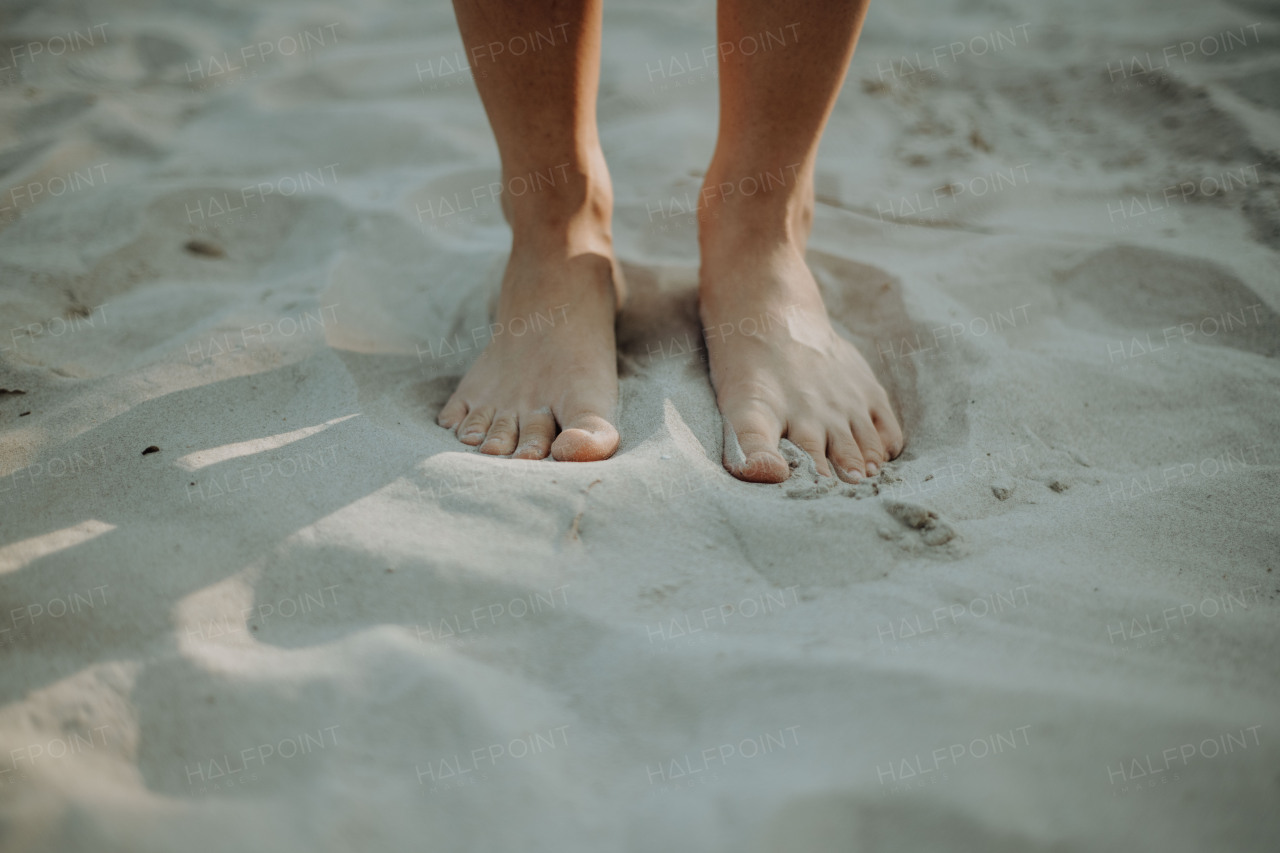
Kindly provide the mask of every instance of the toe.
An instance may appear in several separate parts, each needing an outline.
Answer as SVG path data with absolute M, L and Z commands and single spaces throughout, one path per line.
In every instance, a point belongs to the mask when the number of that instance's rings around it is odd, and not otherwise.
M 871 412 L 872 421 L 880 438 L 887 459 L 896 458 L 902 451 L 904 447 L 904 437 L 900 426 L 891 408 L 886 407 L 882 408 L 873 408 Z
M 467 414 L 468 408 L 461 398 L 455 395 L 446 404 L 441 410 L 437 418 L 437 423 L 446 429 L 453 430 L 460 424 Z
M 868 415 L 854 418 L 851 423 L 853 438 L 857 443 L 865 464 L 865 471 L 868 476 L 875 476 L 887 458 L 880 436 Z
M 787 436 L 789 440 L 809 454 L 813 461 L 818 472 L 821 476 L 828 477 L 832 476 L 831 470 L 827 460 L 827 431 L 813 424 L 802 424 L 789 429 Z
M 494 414 L 494 407 L 479 407 L 470 411 L 470 412 L 458 428 L 458 437 L 463 443 L 474 446 L 480 444 L 487 433 Z
M 619 434 L 612 424 L 599 415 L 588 413 L 583 413 L 567 419 L 560 434 L 551 445 L 551 453 L 555 459 L 563 461 L 596 461 L 608 458 L 615 452 L 619 444 Z
M 851 431 L 847 431 L 842 434 L 833 436 L 830 447 L 829 456 L 835 470 L 836 475 L 846 482 L 855 483 L 860 482 L 865 475 L 866 471 L 865 463 L 858 445 L 852 435 Z
M 549 454 L 555 434 L 555 420 L 548 408 L 522 413 L 519 418 L 519 442 L 513 458 L 526 459 L 544 459 Z
M 518 432 L 518 425 L 517 416 L 512 412 L 506 412 L 495 417 L 480 448 L 481 453 L 493 455 L 508 455 L 515 449 Z
M 777 449 L 781 435 L 781 426 L 771 414 L 761 411 L 750 411 L 731 418 L 726 416 L 724 425 L 725 439 L 724 466 L 734 477 L 748 482 L 767 483 L 781 483 L 790 477 L 790 467 Z

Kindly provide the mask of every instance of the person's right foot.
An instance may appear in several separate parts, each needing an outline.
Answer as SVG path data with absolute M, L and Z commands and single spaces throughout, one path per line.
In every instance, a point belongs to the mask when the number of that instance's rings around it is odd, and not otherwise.
M 503 207 L 513 227 L 513 245 L 502 283 L 494 322 L 496 333 L 437 417 L 440 426 L 456 431 L 459 440 L 488 454 L 540 460 L 549 454 L 559 461 L 591 461 L 609 458 L 618 448 L 619 435 L 612 422 L 618 396 L 614 326 L 625 292 L 613 253 L 610 231 L 610 194 L 606 180 L 603 186 L 575 194 L 566 205 L 560 193 L 544 191 L 543 197 Z

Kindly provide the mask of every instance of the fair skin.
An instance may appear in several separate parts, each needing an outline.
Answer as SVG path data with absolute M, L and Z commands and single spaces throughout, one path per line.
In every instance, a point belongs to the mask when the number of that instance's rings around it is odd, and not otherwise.
M 782 36 L 788 45 L 754 53 L 719 50 L 720 115 L 718 140 L 699 200 L 699 307 L 704 330 L 733 329 L 734 333 L 705 333 L 710 375 L 719 409 L 741 452 L 727 440 L 724 467 L 742 481 L 778 483 L 791 472 L 778 447 L 784 436 L 812 455 L 820 473 L 856 483 L 902 452 L 903 436 L 887 395 L 860 352 L 835 332 L 804 255 L 813 213 L 813 176 L 819 141 L 838 94 L 869 2 L 719 0 L 718 41 L 735 45 L 766 32 Z M 454 0 L 458 22 L 500 153 L 504 181 L 537 173 L 557 176 L 537 191 L 501 197 L 514 236 L 494 319 L 505 327 L 567 305 L 535 334 L 494 336 L 438 415 L 438 423 L 484 453 L 525 459 L 602 460 L 614 454 L 620 441 L 613 419 L 618 399 L 614 323 L 626 295 L 611 238 L 612 189 L 596 127 L 595 109 L 600 49 L 601 0 Z M 486 49 L 487 45 L 536 32 L 557 34 L 557 45 L 515 56 Z M 781 176 L 764 191 L 751 191 L 760 175 Z M 749 318 L 781 318 L 778 322 L 743 324 Z

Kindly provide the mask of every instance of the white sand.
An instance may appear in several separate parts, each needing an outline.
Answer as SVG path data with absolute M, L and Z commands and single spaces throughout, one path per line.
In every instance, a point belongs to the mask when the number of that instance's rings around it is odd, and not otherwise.
M 1280 219 L 1275 143 L 1280 137 L 1280 26 L 1270 3 L 877 2 L 823 147 L 812 263 L 833 312 L 892 388 L 910 443 L 878 487 L 821 489 L 804 459 L 784 486 L 743 485 L 721 470 L 722 431 L 696 342 L 694 229 L 680 202 L 695 192 L 714 140 L 715 83 L 690 66 L 714 40 L 712 3 L 608 3 L 600 119 L 617 195 L 616 233 L 635 297 L 619 324 L 622 448 L 603 464 L 522 463 L 478 456 L 434 424 L 434 416 L 475 351 L 439 352 L 483 325 L 508 238 L 490 197 L 498 159 L 446 3 L 126 3 L 120 0 L 5 13 L 1 91 L 0 410 L 0 848 L 7 850 L 871 851 L 876 850 L 1273 850 L 1279 828 L 1280 660 L 1277 656 Z M 442 200 L 483 194 L 477 210 L 448 214 Z M 307 53 L 279 58 L 301 33 Z

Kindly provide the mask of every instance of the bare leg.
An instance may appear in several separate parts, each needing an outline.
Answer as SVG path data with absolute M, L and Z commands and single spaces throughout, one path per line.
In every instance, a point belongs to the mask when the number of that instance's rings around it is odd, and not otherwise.
M 726 435 L 725 467 L 738 478 L 758 482 L 782 482 L 790 469 L 777 448 L 784 435 L 812 455 L 821 474 L 856 482 L 902 451 L 903 436 L 886 394 L 862 355 L 832 329 L 820 292 L 803 258 L 813 212 L 813 174 L 819 141 L 845 75 L 869 0 L 803 0 L 794 4 L 766 0 L 719 0 L 720 120 L 718 141 L 700 199 L 700 310 L 707 339 L 711 378 L 721 413 L 740 445 L 739 455 Z
M 601 0 L 454 0 L 458 24 L 500 152 L 504 180 L 503 209 L 513 232 L 511 253 L 502 282 L 495 320 L 504 330 L 525 329 L 524 333 L 499 332 L 472 366 L 438 416 L 439 425 L 456 430 L 460 440 L 490 454 L 581 461 L 608 458 L 620 441 L 611 420 L 618 399 L 614 323 L 623 295 L 610 233 L 612 191 L 596 129 L 596 101 L 600 50 Z

